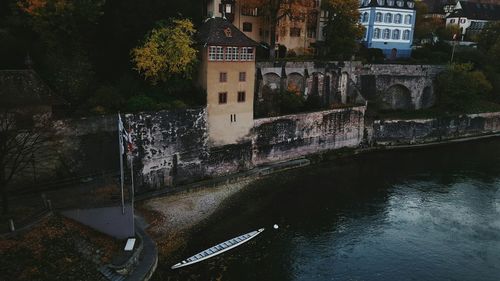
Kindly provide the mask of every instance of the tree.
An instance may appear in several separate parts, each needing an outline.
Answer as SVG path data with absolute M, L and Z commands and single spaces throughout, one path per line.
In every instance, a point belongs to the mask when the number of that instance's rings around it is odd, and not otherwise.
M 483 73 L 473 69 L 473 64 L 453 64 L 448 67 L 448 69 L 439 75 L 436 82 L 436 91 L 438 95 L 438 99 L 439 105 L 449 110 L 462 112 L 488 95 L 492 91 L 492 86 Z
M 88 1 L 84 0 L 17 0 L 17 6 L 22 13 L 22 17 L 29 25 L 36 35 L 33 39 L 35 47 L 31 50 L 35 58 L 35 68 L 47 82 L 71 104 L 70 111 L 74 111 L 90 97 L 96 81 L 90 55 L 95 52 L 96 48 L 94 41 L 97 25 L 101 17 L 105 0 Z
M 500 22 L 492 22 L 487 25 L 479 35 L 478 41 L 479 47 L 487 52 L 496 44 L 500 38 Z
M 81 49 L 82 45 L 87 44 L 101 16 L 105 0 L 95 0 L 91 1 L 83 0 L 19 0 L 17 4 L 21 11 L 27 15 L 34 30 L 40 37 L 48 49 L 60 48 L 70 52 L 75 48 Z
M 165 81 L 173 75 L 181 75 L 189 79 L 195 66 L 197 51 L 193 48 L 194 42 L 193 36 L 195 32 L 193 23 L 187 19 L 174 19 L 168 25 L 164 22 L 159 22 L 157 27 L 152 30 L 146 37 L 144 43 L 131 51 L 133 62 L 137 71 L 154 84 L 160 81 Z
M 275 60 L 276 34 L 277 27 L 280 21 L 286 17 L 290 20 L 293 21 L 302 16 L 310 12 L 315 6 L 315 0 L 245 0 L 242 5 L 251 8 L 259 8 L 259 11 L 265 22 L 269 23 L 270 41 L 270 59 Z
M 415 34 L 415 38 L 421 39 L 432 34 L 437 34 L 438 30 L 445 28 L 445 21 L 439 18 L 431 17 L 425 17 L 428 13 L 428 7 L 426 3 L 419 1 L 420 2 L 415 2 L 416 12 Z
M 362 37 L 364 33 L 364 28 L 358 21 L 360 16 L 358 8 L 359 8 L 359 1 L 355 0 L 325 0 L 322 4 L 324 10 L 328 11 L 328 17 L 326 27 L 326 41 L 329 56 L 339 59 L 343 59 L 348 58 L 357 51 L 359 44 L 357 43 Z
M 4 214 L 8 213 L 9 209 L 8 198 L 8 189 L 10 182 L 31 164 L 35 155 L 43 146 L 48 141 L 47 134 L 47 130 L 40 125 L 44 123 L 33 124 L 32 113 L 16 111 L 4 107 L 0 109 L 0 191 L 2 198 L 2 209 Z

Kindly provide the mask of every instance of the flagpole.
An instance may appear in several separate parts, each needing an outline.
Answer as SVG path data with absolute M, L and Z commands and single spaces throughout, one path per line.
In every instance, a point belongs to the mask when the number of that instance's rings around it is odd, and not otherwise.
M 120 181 L 121 193 L 121 197 L 122 215 L 125 214 L 124 197 L 124 184 L 123 165 L 123 142 L 121 134 L 122 134 L 121 129 L 122 125 L 121 120 L 120 113 L 118 113 L 118 128 L 119 148 L 120 170 Z
M 135 217 L 134 204 L 135 196 L 134 179 L 133 164 L 133 160 L 132 149 L 128 146 L 126 146 L 130 148 L 128 149 L 130 161 L 130 170 L 131 176 L 130 174 L 131 180 L 131 200 L 132 220 L 132 230 L 135 235 Z M 132 141 L 130 133 L 130 121 L 129 123 L 129 143 L 132 143 Z

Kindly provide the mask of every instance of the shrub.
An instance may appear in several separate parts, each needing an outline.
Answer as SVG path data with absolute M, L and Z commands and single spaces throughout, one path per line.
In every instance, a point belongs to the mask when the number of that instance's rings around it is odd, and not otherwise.
M 447 110 L 463 112 L 485 98 L 492 91 L 492 86 L 482 71 L 473 70 L 472 64 L 453 64 L 445 71 L 438 76 L 436 83 L 436 88 L 438 96 L 439 107 L 440 106 Z
M 131 112 L 145 111 L 154 110 L 156 109 L 156 102 L 151 98 L 144 95 L 138 95 L 140 96 L 135 96 L 131 98 L 127 101 L 127 110 Z

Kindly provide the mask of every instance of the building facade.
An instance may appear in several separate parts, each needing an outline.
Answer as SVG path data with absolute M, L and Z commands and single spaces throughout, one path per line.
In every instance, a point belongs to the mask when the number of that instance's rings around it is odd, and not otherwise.
M 362 42 L 368 48 L 376 48 L 381 49 L 386 57 L 391 58 L 403 58 L 410 57 L 412 47 L 416 13 L 415 6 L 415 2 L 410 0 L 361 0 L 360 11 L 360 22 L 365 28 L 365 34 Z
M 446 16 L 446 26 L 454 25 L 459 27 L 460 31 L 459 37 L 458 39 L 462 41 L 474 41 L 476 36 L 480 33 L 489 22 L 494 21 L 500 21 L 500 5 L 488 2 L 478 2 L 458 1 L 452 11 Z
M 321 0 L 309 0 L 300 10 L 292 14 L 287 14 L 279 19 L 277 26 L 275 28 L 276 44 L 285 46 L 287 49 L 299 54 L 307 54 L 311 52 L 311 45 L 320 39 L 321 30 L 320 29 L 320 10 Z M 209 18 L 212 17 L 218 17 L 225 18 L 234 25 L 247 36 L 255 41 L 270 44 L 271 38 L 271 30 L 269 18 L 262 14 L 262 9 L 247 4 L 245 0 L 206 0 L 205 4 L 206 8 L 205 16 Z M 288 3 L 284 3 L 283 9 L 287 8 Z
M 210 18 L 200 27 L 197 40 L 200 44 L 201 64 L 200 68 L 199 83 L 206 92 L 207 96 L 208 129 L 211 143 L 215 146 L 237 143 L 246 140 L 253 125 L 255 74 L 255 48 L 258 44 L 248 37 L 228 20 L 224 18 Z

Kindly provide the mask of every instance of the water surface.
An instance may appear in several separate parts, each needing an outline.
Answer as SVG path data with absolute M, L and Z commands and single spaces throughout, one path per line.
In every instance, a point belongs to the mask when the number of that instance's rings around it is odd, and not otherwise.
M 373 153 L 337 160 L 319 165 L 278 174 L 256 183 L 227 202 L 197 233 L 187 248 L 174 255 L 173 259 L 182 259 L 230 238 L 266 226 L 266 231 L 251 242 L 207 261 L 179 270 L 169 271 L 171 264 L 159 266 L 159 279 L 164 280 L 398 280 L 500 280 L 500 138 L 481 141 L 428 148 Z M 279 231 L 271 228 L 274 222 L 280 225 Z

